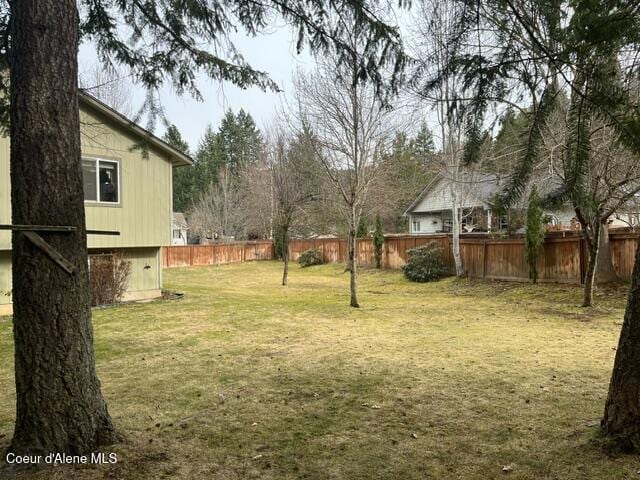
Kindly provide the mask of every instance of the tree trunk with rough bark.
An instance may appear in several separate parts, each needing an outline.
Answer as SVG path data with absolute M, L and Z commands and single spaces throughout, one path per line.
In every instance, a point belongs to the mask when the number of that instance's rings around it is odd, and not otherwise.
M 595 278 L 597 283 L 611 283 L 619 280 L 619 279 L 613 265 L 609 235 L 609 228 L 607 224 L 603 223 L 600 228 L 598 255 Z
M 595 282 L 595 276 L 597 267 L 599 246 L 600 229 L 598 223 L 593 227 L 589 227 L 585 230 L 585 234 L 588 251 L 588 263 L 584 281 L 583 302 L 582 307 L 589 307 L 593 305 L 593 294 Z
M 282 285 L 285 286 L 288 284 L 289 259 L 289 239 L 288 228 L 283 228 L 282 249 L 282 254 L 284 265 L 283 270 Z
M 354 214 L 352 216 L 348 239 L 348 266 L 350 273 L 350 307 L 359 308 L 357 296 L 357 228 L 358 220 Z
M 609 238 L 608 226 L 600 221 L 596 221 L 593 226 L 585 229 L 585 235 L 587 242 L 588 254 L 588 260 L 587 269 L 584 281 L 584 287 L 583 306 L 587 307 L 593 305 L 593 293 L 596 283 L 608 283 L 618 280 L 612 261 L 611 250 Z
M 11 3 L 11 31 L 12 47 L 10 59 L 11 109 L 11 193 L 13 224 L 69 225 L 77 229 L 71 233 L 40 233 L 43 238 L 74 265 L 75 271 L 69 275 L 19 232 L 13 232 L 12 246 L 16 401 L 16 424 L 9 451 L 21 454 L 45 454 L 51 452 L 84 454 L 115 440 L 115 434 L 100 387 L 95 368 L 88 280 L 86 235 L 80 153 L 80 131 L 78 106 L 77 67 L 79 17 L 75 0 L 20 0 Z
M 602 432 L 611 443 L 611 448 L 628 452 L 640 452 L 640 367 L 640 302 L 640 249 L 637 249 L 633 274 L 622 328 L 616 353 L 613 370 L 603 417 L 601 424 Z

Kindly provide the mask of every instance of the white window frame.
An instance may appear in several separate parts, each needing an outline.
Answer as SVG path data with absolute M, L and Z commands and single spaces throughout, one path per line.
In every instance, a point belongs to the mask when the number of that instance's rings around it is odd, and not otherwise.
M 101 204 L 104 205 L 120 205 L 122 200 L 121 197 L 121 164 L 120 160 L 89 156 L 82 156 L 81 161 L 94 161 L 96 165 L 96 200 L 84 200 L 85 203 L 97 205 Z M 100 196 L 100 184 L 99 180 L 100 166 L 100 162 L 116 163 L 117 167 L 117 196 L 118 202 L 104 201 L 99 200 Z

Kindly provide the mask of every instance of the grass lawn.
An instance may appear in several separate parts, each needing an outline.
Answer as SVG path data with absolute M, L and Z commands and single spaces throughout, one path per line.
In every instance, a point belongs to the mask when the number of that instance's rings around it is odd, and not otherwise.
M 361 276 L 361 309 L 348 308 L 348 275 L 337 265 L 291 270 L 289 287 L 279 287 L 280 263 L 266 262 L 165 271 L 165 287 L 186 292 L 184 299 L 95 310 L 94 317 L 98 370 L 113 420 L 125 439 L 113 448 L 120 460 L 116 465 L 56 468 L 24 477 L 47 479 L 303 479 L 640 479 L 640 459 L 634 457 L 607 458 L 596 445 L 597 424 L 602 412 L 623 312 L 625 289 L 612 290 L 596 298 L 601 306 L 590 310 L 580 308 L 581 290 L 572 286 L 493 283 L 446 280 L 424 285 L 407 283 L 400 272 L 364 271 Z M 12 434 L 15 402 L 11 323 L 0 322 L 0 449 L 5 450 Z

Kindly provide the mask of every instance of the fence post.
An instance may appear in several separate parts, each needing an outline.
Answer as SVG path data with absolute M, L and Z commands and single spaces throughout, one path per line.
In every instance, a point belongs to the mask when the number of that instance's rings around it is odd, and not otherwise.
M 586 269 L 584 263 L 584 242 L 585 240 L 582 234 L 578 237 L 579 247 L 579 264 L 580 276 L 579 283 L 584 284 L 586 273 Z
M 383 253 L 382 264 L 383 268 L 388 268 L 388 245 L 387 238 L 383 236 Z
M 486 278 L 486 267 L 487 241 L 486 238 L 483 242 L 483 258 L 482 273 L 482 277 L 483 279 Z
M 447 253 L 451 270 L 454 274 L 456 273 L 455 260 L 453 256 L 453 237 L 446 235 L 444 240 L 447 247 Z M 460 249 L 460 255 L 462 259 L 462 246 L 461 241 L 459 245 Z M 464 270 L 464 264 L 463 267 Z

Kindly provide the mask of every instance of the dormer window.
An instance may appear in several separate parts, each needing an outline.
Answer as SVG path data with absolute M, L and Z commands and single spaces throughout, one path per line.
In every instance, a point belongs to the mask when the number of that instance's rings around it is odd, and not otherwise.
M 120 202 L 119 162 L 112 160 L 107 160 L 95 158 L 82 158 L 82 166 L 84 197 L 85 202 L 94 202 L 116 204 Z

